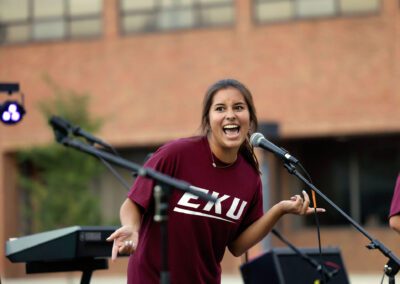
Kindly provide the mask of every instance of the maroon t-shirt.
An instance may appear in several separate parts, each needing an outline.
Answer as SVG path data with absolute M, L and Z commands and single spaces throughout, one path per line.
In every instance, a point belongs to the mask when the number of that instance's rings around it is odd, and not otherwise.
M 393 197 L 391 202 L 390 213 L 389 217 L 400 214 L 400 174 L 399 172 L 397 179 L 394 191 Z
M 212 163 L 211 152 L 206 137 L 192 137 L 177 140 L 169 143 L 158 149 L 146 163 L 145 166 L 187 182 L 205 192 L 209 192 L 220 200 L 215 204 L 202 200 L 191 194 L 173 188 L 169 205 L 168 234 L 168 256 L 170 277 L 171 283 L 176 284 L 201 283 L 206 284 L 221 283 L 221 270 L 220 263 L 224 255 L 225 249 L 229 243 L 236 239 L 241 232 L 263 214 L 262 205 L 262 189 L 260 176 L 243 157 L 239 156 L 234 164 L 225 168 L 213 168 Z M 139 242 L 136 252 L 130 256 L 128 268 L 128 283 L 134 284 L 160 283 L 159 277 L 161 265 L 161 252 L 160 225 L 153 220 L 154 212 L 154 201 L 152 195 L 154 182 L 148 178 L 138 177 L 128 195 L 130 199 L 141 207 L 144 213 L 139 234 Z

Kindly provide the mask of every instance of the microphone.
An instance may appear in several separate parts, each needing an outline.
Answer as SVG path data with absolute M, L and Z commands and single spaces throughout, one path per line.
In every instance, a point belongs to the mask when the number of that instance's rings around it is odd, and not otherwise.
M 52 116 L 49 121 L 49 122 L 52 127 L 53 128 L 56 139 L 57 142 L 62 143 L 63 143 L 65 138 L 68 137 L 71 128 L 71 124 L 67 121 L 61 118 L 56 116 Z
M 62 139 L 69 135 L 69 133 L 72 133 L 73 135 L 85 138 L 89 143 L 96 143 L 102 146 L 107 148 L 111 148 L 112 147 L 98 138 L 95 137 L 82 129 L 78 126 L 74 126 L 68 121 L 60 117 L 54 116 L 53 115 L 49 121 L 55 131 L 56 138 L 58 142 L 62 142 Z
M 276 155 L 283 160 L 291 163 L 296 164 L 299 162 L 296 158 L 292 156 L 284 149 L 277 146 L 268 140 L 260 133 L 253 133 L 250 138 L 250 142 L 253 147 L 259 147 L 271 152 Z

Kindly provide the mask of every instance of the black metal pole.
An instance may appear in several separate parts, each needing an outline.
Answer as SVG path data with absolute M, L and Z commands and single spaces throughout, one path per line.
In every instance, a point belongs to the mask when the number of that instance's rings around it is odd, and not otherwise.
M 313 258 L 304 253 L 281 235 L 280 232 L 273 228 L 271 232 L 289 247 L 300 257 L 307 262 L 312 266 L 321 274 L 324 276 L 320 275 L 325 279 L 322 283 L 326 283 L 338 272 L 337 270 L 331 271 L 327 270 L 325 266 L 320 263 Z
M 82 273 L 80 284 L 89 284 L 90 282 L 90 281 L 92 274 L 92 270 L 83 270 Z
M 338 212 L 351 224 L 360 232 L 372 242 L 366 246 L 369 249 L 377 249 L 385 256 L 389 258 L 389 262 L 385 265 L 384 270 L 385 274 L 389 276 L 389 280 L 393 275 L 393 282 L 394 280 L 394 275 L 399 271 L 400 265 L 400 259 L 380 241 L 372 237 L 366 230 L 347 214 L 317 188 L 298 172 L 295 166 L 292 163 L 287 162 L 286 161 L 284 165 L 290 174 L 294 175 L 306 184 L 310 188 L 322 198 Z
M 157 184 L 154 188 L 155 207 L 155 211 L 154 220 L 155 221 L 160 223 L 161 251 L 161 259 L 160 284 L 170 284 L 170 277 L 168 261 L 168 213 L 169 201 L 171 190 L 169 186 L 160 184 Z
M 212 195 L 195 189 L 193 186 L 186 182 L 169 176 L 160 172 L 154 170 L 150 168 L 146 168 L 110 153 L 105 152 L 96 148 L 96 147 L 82 143 L 81 141 L 75 140 L 68 137 L 64 137 L 58 142 L 66 146 L 74 148 L 81 151 L 92 155 L 98 158 L 100 157 L 105 160 L 109 162 L 113 163 L 124 168 L 135 172 L 142 176 L 155 180 L 156 182 L 164 184 L 183 191 L 188 192 L 206 201 L 216 202 L 217 198 L 213 197 Z

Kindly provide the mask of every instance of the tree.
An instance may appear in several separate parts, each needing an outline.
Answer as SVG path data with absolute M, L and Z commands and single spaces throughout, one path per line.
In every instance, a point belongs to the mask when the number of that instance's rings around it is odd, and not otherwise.
M 47 146 L 21 150 L 17 155 L 21 168 L 21 174 L 19 178 L 20 185 L 25 193 L 25 203 L 23 214 L 27 219 L 30 228 L 25 228 L 28 233 L 36 232 L 74 225 L 99 225 L 101 221 L 100 202 L 95 190 L 89 186 L 91 182 L 100 173 L 102 168 L 98 161 L 92 157 L 73 149 L 66 148 L 54 142 Z M 87 110 L 89 99 L 88 94 L 76 92 L 72 90 L 64 90 L 50 79 L 46 78 L 47 83 L 51 88 L 55 96 L 53 100 L 39 103 L 39 107 L 47 121 L 53 114 L 62 117 L 88 131 L 96 131 L 100 126 L 100 121 L 91 119 Z

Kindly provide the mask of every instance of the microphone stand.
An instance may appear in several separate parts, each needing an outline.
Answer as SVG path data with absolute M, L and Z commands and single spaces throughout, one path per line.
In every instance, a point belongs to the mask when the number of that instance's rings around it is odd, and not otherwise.
M 303 176 L 299 173 L 294 165 L 288 161 L 284 161 L 284 166 L 288 171 L 291 174 L 295 176 L 306 184 L 310 188 L 326 201 L 330 205 L 337 211 L 350 223 L 361 233 L 370 240 L 370 244 L 366 246 L 369 249 L 377 249 L 385 256 L 390 260 L 387 263 L 384 267 L 384 272 L 389 278 L 389 284 L 395 284 L 395 276 L 400 268 L 400 259 L 380 241 L 374 238 L 360 225 L 341 209 L 311 183 Z
M 134 172 L 141 176 L 152 179 L 157 183 L 154 188 L 155 210 L 154 220 L 160 223 L 161 243 L 161 262 L 160 283 L 165 284 L 169 284 L 170 280 L 168 268 L 168 210 L 171 188 L 175 188 L 192 194 L 206 201 L 217 202 L 216 198 L 208 194 L 194 189 L 189 183 L 169 176 L 149 168 L 145 168 L 138 165 L 115 155 L 102 151 L 91 145 L 85 144 L 80 141 L 75 140 L 68 137 L 68 132 L 59 131 L 55 130 L 56 141 L 65 146 L 73 148 L 100 158 Z
M 337 270 L 329 271 L 326 267 L 318 262 L 313 258 L 304 253 L 292 244 L 280 234 L 277 230 L 273 229 L 272 230 L 271 232 L 289 247 L 300 257 L 307 262 L 312 266 L 321 274 L 323 273 L 323 275 L 327 282 L 339 271 Z

